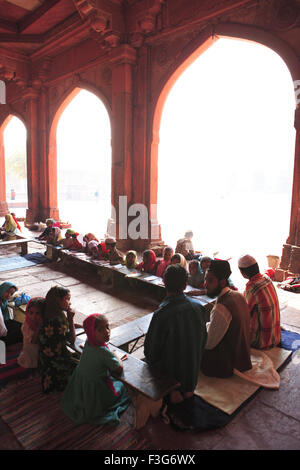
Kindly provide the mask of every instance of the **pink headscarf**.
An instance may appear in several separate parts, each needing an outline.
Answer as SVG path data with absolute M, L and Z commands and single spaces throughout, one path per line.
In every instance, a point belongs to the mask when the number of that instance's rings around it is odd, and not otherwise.
M 88 341 L 91 346 L 105 346 L 107 347 L 106 343 L 100 343 L 96 340 L 95 335 L 95 322 L 96 318 L 100 315 L 97 313 L 88 316 L 83 322 L 83 327 L 87 335 Z
M 146 258 L 146 262 L 142 261 L 137 267 L 137 269 L 151 274 L 155 274 L 157 260 L 155 252 L 152 250 L 145 250 L 143 254 Z
M 99 315 L 100 314 L 96 313 L 88 316 L 83 322 L 83 326 L 88 338 L 89 345 L 94 346 L 103 346 L 109 349 L 108 345 L 105 343 L 101 343 L 96 340 L 95 335 L 95 320 Z M 118 396 L 118 394 L 111 379 L 109 375 L 106 378 L 107 385 L 115 396 Z

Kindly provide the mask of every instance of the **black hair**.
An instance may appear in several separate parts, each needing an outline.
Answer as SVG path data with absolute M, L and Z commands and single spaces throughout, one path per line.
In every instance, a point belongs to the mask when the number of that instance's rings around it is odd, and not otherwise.
M 250 278 L 254 276 L 259 273 L 259 268 L 258 263 L 256 263 L 248 267 L 244 268 L 239 268 L 241 272 L 245 274 L 247 278 Z
M 188 273 L 184 267 L 179 264 L 175 264 L 168 266 L 164 273 L 164 281 L 167 291 L 177 293 L 182 293 L 186 285 L 188 278 Z

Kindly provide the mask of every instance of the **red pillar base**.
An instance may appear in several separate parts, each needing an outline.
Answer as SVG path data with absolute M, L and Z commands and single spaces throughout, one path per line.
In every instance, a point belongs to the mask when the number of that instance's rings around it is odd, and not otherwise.
M 6 215 L 9 211 L 8 209 L 8 205 L 6 201 L 2 201 L 1 203 L 0 201 L 0 216 L 2 217 Z

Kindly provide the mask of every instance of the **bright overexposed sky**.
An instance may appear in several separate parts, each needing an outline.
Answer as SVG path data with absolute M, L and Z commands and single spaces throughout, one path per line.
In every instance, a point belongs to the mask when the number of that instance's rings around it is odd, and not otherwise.
M 282 245 L 288 236 L 289 228 L 295 142 L 294 116 L 295 98 L 293 83 L 289 70 L 280 56 L 270 49 L 257 43 L 222 38 L 217 41 L 183 72 L 171 90 L 164 105 L 161 122 L 158 169 L 158 220 L 162 227 L 162 237 L 165 242 L 174 246 L 188 228 L 194 231 L 194 247 L 210 254 L 218 250 L 231 254 L 246 251 L 281 255 Z M 102 236 L 109 209 L 106 201 L 110 200 L 111 182 L 111 130 L 107 110 L 99 98 L 83 89 L 67 107 L 60 118 L 57 129 L 58 161 L 58 191 L 59 207 L 64 219 L 69 219 L 77 230 L 81 231 L 83 216 L 94 223 L 85 229 L 98 231 Z M 19 138 L 19 131 L 15 126 L 5 144 L 7 150 L 10 142 Z M 80 187 L 91 201 L 76 201 L 76 190 Z M 97 190 L 100 198 L 94 198 Z
M 200 250 L 211 253 L 218 250 L 231 254 L 236 251 L 261 250 L 274 252 L 281 255 L 281 248 L 288 235 L 289 225 L 295 142 L 294 116 L 295 104 L 294 88 L 290 73 L 285 63 L 274 51 L 257 43 L 227 39 L 219 39 L 206 51 L 179 77 L 168 96 L 163 110 L 160 131 L 158 185 L 158 219 L 162 224 L 162 235 L 165 241 L 173 245 L 190 228 L 194 233 L 194 245 Z

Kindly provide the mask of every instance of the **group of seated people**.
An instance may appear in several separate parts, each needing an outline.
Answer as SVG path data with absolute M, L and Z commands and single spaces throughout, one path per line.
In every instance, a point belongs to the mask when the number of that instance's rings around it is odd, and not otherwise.
M 200 369 L 206 376 L 221 377 L 231 377 L 235 368 L 242 372 L 252 369 L 250 348 L 267 349 L 279 345 L 281 340 L 280 311 L 277 293 L 271 280 L 264 274 L 260 273 L 258 264 L 252 256 L 244 255 L 239 258 L 238 265 L 241 274 L 247 281 L 243 295 L 229 285 L 231 270 L 229 261 L 196 256 L 193 249 L 183 254 L 173 252 L 172 247 L 165 247 L 162 260 L 158 261 L 153 250 L 146 250 L 143 254 L 143 260 L 138 264 L 136 252 L 131 250 L 127 252 L 125 257 L 116 248 L 116 240 L 110 239 L 100 242 L 89 234 L 85 236 L 88 249 L 112 255 L 114 262 L 124 262 L 127 266 L 162 277 L 167 294 L 153 315 L 144 343 L 145 362 L 181 383 L 180 387 L 170 393 L 171 403 L 178 403 L 193 396 Z M 79 360 L 72 355 L 67 346 L 68 342 L 75 343 L 74 311 L 71 306 L 71 290 L 58 286 L 52 287 L 44 298 L 33 298 L 27 303 L 25 321 L 22 326 L 9 317 L 8 300 L 18 289 L 13 283 L 5 282 L 0 285 L 0 339 L 9 344 L 23 341 L 23 349 L 18 360 L 22 367 L 37 368 L 40 374 L 43 392 L 64 391 L 62 399 L 62 409 L 76 423 L 119 423 L 119 413 L 130 404 L 130 393 L 118 378 L 123 371 L 122 360 L 109 350 L 110 328 L 107 316 L 100 314 L 89 315 L 82 324 L 88 337 Z M 188 282 L 197 288 L 204 287 L 207 295 L 215 300 L 208 323 L 206 319 L 206 312 L 200 301 L 184 294 Z

